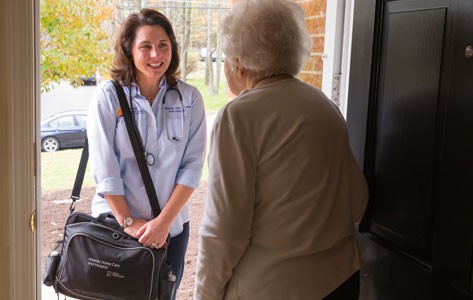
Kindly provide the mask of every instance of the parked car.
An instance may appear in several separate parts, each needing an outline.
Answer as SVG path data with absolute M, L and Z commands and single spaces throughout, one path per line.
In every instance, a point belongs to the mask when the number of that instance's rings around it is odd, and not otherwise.
M 68 111 L 55 114 L 45 119 L 41 123 L 41 147 L 42 151 L 51 152 L 57 151 L 61 149 L 72 148 L 81 148 L 83 145 L 86 138 L 86 127 L 87 111 Z
M 97 85 L 97 80 L 95 75 L 93 75 L 89 77 L 83 76 L 80 77 L 83 83 L 83 85 L 88 86 L 93 86 Z
M 207 56 L 207 48 L 201 48 L 199 51 L 199 60 L 201 61 L 205 61 Z M 217 58 L 217 54 L 215 50 L 213 50 L 212 53 L 212 61 L 215 62 Z M 225 56 L 223 52 L 222 53 L 222 61 L 224 61 Z

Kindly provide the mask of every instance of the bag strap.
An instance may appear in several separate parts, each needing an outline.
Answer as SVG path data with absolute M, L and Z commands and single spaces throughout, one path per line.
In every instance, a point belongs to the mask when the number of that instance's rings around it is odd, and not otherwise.
M 129 104 L 128 103 L 125 94 L 121 85 L 117 81 L 112 81 L 115 87 L 120 104 L 123 114 L 126 126 L 130 140 L 140 171 L 148 196 L 153 213 L 154 217 L 158 216 L 161 211 L 156 193 L 147 164 L 146 159 L 146 154 L 144 148 L 139 139 L 138 132 L 135 126 Z
M 78 169 L 76 175 L 74 184 L 71 195 L 72 202 L 69 209 L 71 214 L 75 209 L 75 205 L 76 201 L 80 199 L 80 194 L 83 182 L 88 160 L 89 153 L 88 140 L 86 136 L 86 138 L 83 147 Z

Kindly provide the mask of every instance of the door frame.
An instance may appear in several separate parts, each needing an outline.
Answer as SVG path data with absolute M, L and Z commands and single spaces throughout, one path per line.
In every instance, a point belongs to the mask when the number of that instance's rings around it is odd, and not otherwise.
M 0 48 L 0 62 L 1 67 L 0 95 L 2 99 L 0 106 L 0 134 L 3 144 L 0 150 L 0 164 L 2 168 L 0 175 L 0 188 L 3 198 L 0 202 L 0 234 L 2 238 L 0 249 L 0 290 L 7 299 L 37 299 L 40 289 L 37 283 L 38 273 L 38 227 L 33 233 L 31 223 L 34 227 L 38 216 L 31 222 L 31 217 L 36 209 L 36 201 L 40 192 L 39 179 L 35 174 L 40 174 L 39 163 L 39 152 L 36 142 L 39 132 L 36 125 L 39 114 L 38 104 L 39 98 L 39 1 L 21 0 L 6 0 L 0 13 L 1 26 L 0 37 L 3 42 Z

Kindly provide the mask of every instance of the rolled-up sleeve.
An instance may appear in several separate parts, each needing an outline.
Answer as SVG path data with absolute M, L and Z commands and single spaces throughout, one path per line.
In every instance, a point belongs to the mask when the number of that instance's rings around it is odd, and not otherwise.
M 120 166 L 115 151 L 114 143 L 117 120 L 118 106 L 116 99 L 116 94 L 112 83 L 108 81 L 98 86 L 91 100 L 88 113 L 87 128 L 87 134 L 89 143 L 91 168 L 96 184 L 96 193 L 102 197 L 105 195 L 124 195 L 124 190 L 123 181 L 120 174 Z
M 190 97 L 192 100 L 188 142 L 185 148 L 182 160 L 179 167 L 176 178 L 176 183 L 193 188 L 198 188 L 201 177 L 203 165 L 205 160 L 206 140 L 206 134 L 207 136 L 205 111 L 202 97 L 197 89 L 192 89 L 190 92 Z

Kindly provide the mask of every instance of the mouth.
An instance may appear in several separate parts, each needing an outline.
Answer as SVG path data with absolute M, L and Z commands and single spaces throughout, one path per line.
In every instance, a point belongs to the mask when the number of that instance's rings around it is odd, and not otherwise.
M 147 64 L 151 67 L 156 68 L 160 67 L 163 63 L 161 62 L 159 63 L 153 63 Z

